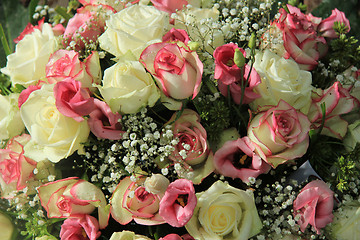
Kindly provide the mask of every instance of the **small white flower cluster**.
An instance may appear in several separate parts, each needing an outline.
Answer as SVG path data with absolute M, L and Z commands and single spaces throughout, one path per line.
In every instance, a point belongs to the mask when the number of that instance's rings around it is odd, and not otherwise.
M 32 18 L 37 21 L 43 19 L 41 18 L 47 17 L 47 16 L 55 13 L 55 12 L 54 8 L 51 8 L 47 5 L 37 5 L 36 7 L 33 15 Z
M 314 233 L 316 232 L 313 228 L 312 230 L 306 229 L 304 233 L 300 231 L 300 226 L 296 223 L 299 217 L 298 215 L 294 217 L 292 208 L 293 202 L 296 198 L 300 190 L 306 183 L 299 184 L 294 180 L 288 181 L 286 177 L 282 177 L 279 182 L 278 180 L 272 184 L 262 184 L 262 182 L 258 180 L 252 182 L 256 183 L 255 188 L 255 200 L 259 215 L 263 222 L 263 228 L 262 233 L 253 238 L 258 240 L 263 239 L 281 239 L 281 237 L 292 236 L 300 236 L 305 239 L 321 239 L 325 239 L 324 235 L 318 235 Z
M 224 32 L 226 41 L 234 41 L 234 39 L 241 41 L 249 41 L 252 32 L 256 32 L 258 38 L 267 31 L 269 24 L 270 18 L 270 14 L 272 7 L 275 2 L 274 0 L 259 0 L 229 1 L 221 1 L 215 0 L 214 6 L 218 9 L 221 9 L 222 21 L 220 21 L 221 29 L 225 29 L 228 30 Z
M 90 179 L 91 182 L 101 182 L 104 190 L 111 192 L 115 189 L 121 178 L 131 175 L 131 181 L 136 181 L 138 175 L 157 172 L 161 172 L 164 175 L 168 175 L 174 166 L 168 163 L 167 158 L 174 150 L 174 145 L 178 144 L 178 140 L 174 139 L 173 133 L 169 126 L 159 129 L 158 124 L 155 123 L 154 119 L 146 115 L 147 110 L 143 109 L 140 113 L 127 115 L 123 116 L 120 122 L 124 131 L 122 139 L 115 141 L 100 139 L 95 140 L 93 145 L 86 147 L 85 159 L 84 161 L 87 169 L 94 173 Z
M 2 209 L 6 209 L 8 213 L 12 212 L 16 212 L 16 218 L 13 219 L 15 225 L 19 226 L 23 224 L 27 224 L 27 230 L 33 233 L 35 237 L 36 233 L 44 231 L 47 227 L 46 223 L 48 222 L 46 215 L 41 205 L 40 199 L 37 193 L 34 193 L 27 187 L 14 194 L 8 199 L 0 199 L 0 204 Z M 24 236 L 29 234 L 23 231 L 19 233 Z

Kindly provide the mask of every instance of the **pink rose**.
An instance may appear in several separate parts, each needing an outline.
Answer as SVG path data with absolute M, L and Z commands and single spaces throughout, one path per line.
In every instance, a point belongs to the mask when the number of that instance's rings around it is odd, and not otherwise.
M 24 38 L 27 34 L 31 34 L 34 30 L 35 29 L 37 29 L 41 31 L 45 20 L 45 18 L 42 18 L 42 19 L 38 21 L 38 25 L 34 26 L 30 23 L 29 22 L 23 31 L 18 37 L 14 39 L 14 41 L 16 44 Z M 62 24 L 56 24 L 52 29 L 54 33 L 55 36 L 58 36 L 63 34 L 65 30 L 65 29 Z
M 277 106 L 256 115 L 251 121 L 248 128 L 248 136 L 255 146 L 255 152 L 264 160 L 273 167 L 275 168 L 280 164 L 284 163 L 290 160 L 298 158 L 302 156 L 306 153 L 309 143 L 309 138 L 308 134 L 310 129 L 310 122 L 306 115 L 295 109 L 290 105 L 281 99 Z
M 94 185 L 84 180 L 73 177 L 63 179 L 45 184 L 39 187 L 38 191 L 41 203 L 47 212 L 47 216 L 50 218 L 79 218 L 91 213 L 98 207 L 98 212 L 99 224 L 101 229 L 105 228 L 108 224 L 108 220 L 109 214 L 106 208 L 106 200 L 104 195 L 101 190 Z
M 180 139 L 176 146 L 175 144 L 175 149 L 169 157 L 175 164 L 178 163 L 184 167 L 182 168 L 189 169 L 192 173 L 192 178 L 186 175 L 184 177 L 181 172 L 177 172 L 180 176 L 191 180 L 194 184 L 198 184 L 214 170 L 213 159 L 213 154 L 210 149 L 207 139 L 207 135 L 206 131 L 200 122 L 200 116 L 192 110 L 185 108 L 182 114 L 172 125 L 172 130 L 174 134 L 174 137 Z M 175 113 L 169 121 L 170 124 L 172 122 L 177 118 Z
M 15 137 L 9 140 L 5 148 L 0 150 L 0 183 L 1 197 L 9 197 L 9 194 L 14 191 L 18 191 L 26 187 L 31 180 L 34 180 L 34 176 L 33 171 L 36 167 L 37 163 L 33 160 L 24 156 L 24 150 L 23 146 L 29 141 L 31 137 L 27 134 L 23 134 L 23 135 Z
M 169 42 L 180 41 L 186 44 L 190 41 L 190 39 L 186 31 L 182 29 L 177 29 L 173 28 L 163 36 L 162 41 L 165 42 Z
M 218 87 L 221 93 L 226 97 L 228 97 L 228 86 L 229 86 L 231 95 L 233 99 L 236 104 L 240 104 L 242 95 L 241 83 L 243 82 L 244 91 L 244 95 L 242 103 L 247 104 L 260 97 L 260 95 L 254 92 L 253 88 L 260 84 L 261 80 L 259 75 L 254 68 L 250 70 L 250 65 L 245 64 L 243 68 L 239 68 L 234 62 L 234 58 L 235 50 L 238 48 L 245 58 L 245 51 L 233 43 L 229 43 L 219 47 L 215 49 L 214 53 L 215 63 L 215 71 L 214 75 L 215 79 L 218 79 Z M 247 79 L 250 72 L 250 76 L 247 82 Z
M 75 80 L 82 82 L 82 87 L 92 89 L 92 83 L 100 83 L 101 79 L 100 78 L 101 73 L 99 60 L 98 55 L 95 51 L 83 61 L 85 62 L 80 61 L 78 52 L 65 50 L 62 49 L 57 51 L 51 55 L 49 61 L 46 66 L 46 76 L 49 83 L 55 83 L 63 80 L 69 77 L 73 78 Z
M 68 46 L 73 40 L 76 44 L 75 49 L 78 51 L 84 48 L 86 43 L 87 44 L 91 42 L 96 42 L 98 37 L 104 32 L 105 20 L 105 11 L 110 10 L 114 10 L 106 5 L 102 5 L 99 9 L 96 5 L 87 5 L 78 9 L 77 8 L 77 13 L 69 20 L 64 33 L 64 45 Z
M 158 10 L 166 12 L 170 14 L 176 12 L 176 10 L 180 10 L 189 3 L 185 0 L 175 0 L 177 1 L 171 0 L 150 0 L 155 8 L 159 9 Z
M 320 22 L 321 18 L 317 18 L 311 15 L 306 15 L 302 13 L 299 9 L 290 5 L 287 5 L 289 12 L 288 14 L 283 8 L 278 11 L 282 14 L 279 19 L 275 24 L 276 27 L 282 31 L 285 51 L 286 52 L 282 55 L 287 59 L 291 57 L 298 63 L 303 70 L 311 70 L 316 67 L 318 63 L 318 59 L 323 55 L 325 50 L 321 47 L 326 44 L 325 38 L 317 36 L 317 28 Z
M 95 108 L 94 102 L 94 98 L 90 97 L 89 91 L 81 87 L 82 83 L 71 78 L 67 78 L 60 82 L 57 82 L 54 87 L 55 104 L 60 113 L 61 113 L 65 116 L 70 117 L 79 122 L 84 120 L 83 116 L 90 114 Z
M 145 187 L 143 184 L 146 178 L 142 177 L 138 178 L 137 182 L 132 182 L 129 176 L 121 180 L 113 194 L 110 201 L 111 205 L 110 211 L 113 218 L 118 222 L 123 225 L 127 224 L 134 219 L 135 222 L 142 225 L 157 225 L 165 223 L 164 219 L 159 215 L 159 207 L 160 199 L 159 195 L 147 192 Z
M 118 121 L 121 119 L 121 115 L 118 113 L 113 113 L 110 108 L 105 102 L 95 99 L 94 103 L 96 108 L 89 114 L 88 124 L 92 133 L 97 137 L 101 138 L 114 140 L 118 140 L 122 138 L 122 132 L 123 134 L 121 123 Z
M 159 214 L 167 223 L 174 227 L 181 227 L 185 226 L 192 216 L 197 202 L 197 200 L 192 182 L 186 179 L 178 179 L 171 183 L 170 183 L 163 197 L 160 202 Z
M 143 51 L 140 57 L 140 61 L 144 64 L 146 68 L 151 74 L 155 76 L 155 79 L 165 95 L 172 98 L 179 100 L 185 99 L 190 97 L 194 98 L 200 90 L 203 70 L 203 65 L 196 53 L 184 47 L 180 46 L 182 44 L 170 43 L 166 42 L 164 43 L 156 43 L 149 46 Z
M 346 135 L 348 123 L 340 117 L 340 115 L 348 113 L 355 107 L 359 106 L 359 102 L 357 99 L 350 95 L 349 90 L 345 88 L 343 88 L 339 82 L 335 82 L 332 86 L 325 90 L 319 89 L 312 92 L 312 103 L 309 110 L 308 115 L 309 120 L 312 124 L 311 129 L 318 129 L 321 125 L 322 119 L 322 115 L 321 104 L 325 102 L 325 123 L 323 127 L 322 134 L 333 137 L 341 139 Z
M 219 80 L 219 82 L 221 82 L 226 85 L 237 82 L 240 75 L 241 70 L 234 62 L 234 54 L 236 49 L 239 49 L 242 54 L 243 54 L 244 58 L 246 55 L 245 51 L 241 48 L 239 48 L 236 44 L 232 43 L 230 43 L 216 48 L 213 54 L 214 56 L 215 61 L 215 65 L 214 78 Z
M 261 83 L 261 79 L 259 75 L 253 67 L 251 70 L 251 74 L 250 71 L 250 66 L 246 64 L 243 69 L 243 78 L 238 78 L 236 82 L 232 83 L 229 85 L 224 84 L 223 81 L 218 81 L 218 87 L 220 91 L 223 96 L 228 97 L 228 85 L 229 87 L 230 93 L 232 98 L 235 103 L 239 105 L 241 102 L 242 91 L 241 86 L 241 81 L 243 81 L 244 93 L 242 104 L 248 104 L 255 100 L 256 99 L 261 97 L 262 96 L 258 94 L 253 91 L 254 87 L 255 87 Z M 249 78 L 247 82 L 247 80 L 250 72 L 250 77 Z
M 263 173 L 267 173 L 271 168 L 268 164 L 261 159 L 258 155 L 254 153 L 255 148 L 247 136 L 236 140 L 230 141 L 225 142 L 223 146 L 218 150 L 216 152 L 214 156 L 214 161 L 216 170 L 221 174 L 228 177 L 236 178 L 240 178 L 244 182 L 249 182 L 249 177 L 256 177 Z
M 61 240 L 74 240 L 72 239 L 81 240 L 95 240 L 100 237 L 101 233 L 99 230 L 99 224 L 96 218 L 93 217 L 89 215 L 85 215 L 79 218 L 69 218 L 65 220 L 61 226 L 60 235 Z
M 169 234 L 165 236 L 164 237 L 159 239 L 160 240 L 193 240 L 195 239 L 188 234 L 185 234 L 181 236 L 180 236 L 177 234 Z
M 319 32 L 321 32 L 323 37 L 333 38 L 337 38 L 338 36 L 333 28 L 335 22 L 339 22 L 345 24 L 345 25 L 347 28 L 347 32 L 351 31 L 350 30 L 350 25 L 349 21 L 345 16 L 344 12 L 340 11 L 336 8 L 333 11 L 332 9 L 332 14 L 327 18 L 321 21 L 320 25 L 319 26 Z
M 320 229 L 324 227 L 333 220 L 333 214 L 332 214 L 334 202 L 334 194 L 329 188 L 326 183 L 320 180 L 316 180 L 309 183 L 302 189 L 293 203 L 294 216 L 300 215 L 300 219 L 298 221 L 301 231 L 304 232 L 308 224 L 312 225 L 319 235 Z

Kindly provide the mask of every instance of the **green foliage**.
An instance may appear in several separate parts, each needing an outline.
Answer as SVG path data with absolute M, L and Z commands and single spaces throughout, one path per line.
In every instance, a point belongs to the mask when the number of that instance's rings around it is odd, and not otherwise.
M 336 176 L 336 188 L 342 192 L 345 191 L 349 189 L 349 182 L 351 178 L 355 178 L 360 176 L 360 171 L 358 167 L 357 166 L 360 162 L 360 144 L 357 144 L 357 145 L 353 151 L 343 156 L 338 157 L 336 162 L 335 163 L 336 169 L 338 170 Z
M 212 95 L 208 95 L 195 99 L 195 104 L 197 101 L 196 107 L 200 115 L 202 125 L 206 129 L 209 141 L 214 142 L 218 142 L 221 132 L 228 128 L 230 125 L 230 110 L 227 105 L 225 98 L 221 97 L 216 99 L 215 102 L 210 96 Z
M 11 51 L 14 51 L 14 46 L 13 39 L 17 37 L 24 29 L 28 22 L 28 10 L 23 6 L 16 0 L 0 0 L 0 24 L 3 26 L 5 35 Z M 6 64 L 6 55 L 5 53 L 1 48 L 0 53 L 0 67 L 4 67 Z

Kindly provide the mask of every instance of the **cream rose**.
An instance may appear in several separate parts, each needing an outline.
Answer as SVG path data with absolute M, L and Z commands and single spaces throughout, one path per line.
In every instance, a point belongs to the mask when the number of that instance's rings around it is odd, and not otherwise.
M 148 106 L 153 106 L 160 97 L 159 91 L 151 77 L 151 75 L 145 71 L 144 67 L 137 61 L 121 61 L 109 68 L 105 70 L 102 86 L 98 87 L 102 96 L 104 97 L 105 101 L 110 107 L 113 112 L 130 113 L 135 113 L 142 107 Z
M 125 230 L 121 232 L 117 232 L 113 233 L 110 239 L 111 240 L 151 240 L 151 239 L 145 236 L 134 234 L 136 233 L 129 231 L 125 231 Z
M 301 70 L 298 65 L 294 60 L 284 58 L 268 50 L 256 54 L 254 66 L 253 66 L 260 76 L 261 78 L 261 83 L 254 88 L 255 92 L 262 96 L 250 103 L 251 110 L 265 110 L 265 106 L 268 105 L 276 106 L 281 98 L 295 108 L 306 114 L 308 112 L 311 102 L 312 76 L 310 72 L 308 71 Z
M 167 31 L 169 23 L 168 14 L 158 10 L 152 6 L 138 5 L 136 4 L 110 16 L 109 20 L 106 21 L 106 30 L 99 38 L 100 47 L 105 50 L 118 57 L 123 55 L 130 51 L 138 58 L 143 50 L 149 45 L 156 42 L 161 42 L 162 37 Z
M 45 78 L 46 74 L 45 71 L 45 67 L 48 62 L 50 55 L 57 50 L 59 45 L 57 40 L 53 32 L 51 25 L 44 23 L 42 31 L 35 29 L 31 34 L 27 34 L 16 46 L 15 52 L 7 56 L 7 64 L 5 68 L 1 69 L 3 73 L 9 76 L 13 86 L 17 84 L 27 87 L 34 84 L 39 80 Z
M 151 177 L 147 177 L 144 183 L 145 190 L 150 193 L 155 194 L 161 195 L 164 194 L 170 182 L 166 177 L 161 174 L 152 174 L 152 176 Z
M 1 228 L 0 235 L 0 239 L 5 240 L 10 240 L 12 239 L 12 235 L 14 230 L 14 228 L 13 224 L 12 224 L 10 219 L 5 215 L 0 212 L 0 230 Z
M 82 145 L 80 144 L 86 141 L 90 131 L 86 121 L 78 122 L 71 118 L 63 115 L 56 108 L 52 84 L 46 84 L 40 89 L 32 92 L 29 96 L 27 100 L 22 106 L 20 110 L 21 117 L 28 131 L 32 138 L 25 146 L 25 155 L 37 161 L 48 159 L 52 162 L 59 162 L 60 160 L 69 156 L 77 150 L 82 150 Z
M 360 201 L 351 201 L 353 202 L 348 202 L 341 206 L 334 214 L 334 218 L 332 223 L 330 226 L 331 232 L 334 239 L 341 240 L 350 240 L 357 239 L 360 235 Z
M 13 93 L 7 96 L 1 95 L 0 96 L 0 140 L 3 140 L 8 139 L 20 134 L 24 129 L 25 128 L 20 116 L 20 112 L 18 106 L 18 102 L 19 94 Z
M 216 181 L 206 192 L 201 192 L 196 194 L 198 201 L 193 216 L 185 226 L 189 234 L 194 238 L 198 240 L 213 239 L 248 239 L 259 233 L 262 227 L 262 224 L 257 212 L 252 193 L 239 189 L 233 187 L 228 184 L 221 181 Z

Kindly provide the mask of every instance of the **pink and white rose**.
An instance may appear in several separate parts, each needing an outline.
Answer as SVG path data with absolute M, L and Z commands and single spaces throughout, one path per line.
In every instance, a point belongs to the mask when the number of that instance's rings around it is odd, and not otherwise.
M 248 136 L 255 146 L 255 151 L 260 157 L 274 168 L 275 168 L 279 165 L 302 156 L 306 153 L 309 143 L 309 138 L 308 134 L 310 129 L 310 122 L 307 117 L 307 116 L 295 109 L 283 100 L 280 100 L 278 105 L 264 112 L 258 113 L 251 121 L 248 128 Z
M 24 145 L 31 139 L 30 135 L 25 134 L 15 137 L 9 140 L 5 148 L 0 150 L 0 190 L 2 198 L 8 198 L 12 192 L 16 192 L 27 187 L 29 182 L 35 180 L 34 177 L 33 170 L 37 167 L 37 162 L 29 158 L 24 156 Z
M 84 88 L 95 89 L 92 87 L 92 83 L 99 84 L 101 80 L 101 71 L 98 52 L 94 52 L 83 61 L 85 62 L 80 61 L 79 57 L 79 53 L 71 50 L 71 51 L 60 49 L 51 55 L 49 60 L 46 66 L 46 76 L 49 83 L 55 83 L 63 80 L 70 77 L 78 81 L 82 82 L 82 87 Z
M 287 59 L 291 57 L 293 59 L 299 64 L 301 69 L 308 70 L 312 70 L 318 65 L 318 60 L 323 54 L 325 50 L 321 47 L 327 43 L 323 37 L 317 35 L 317 29 L 321 19 L 313 16 L 310 14 L 305 15 L 299 9 L 288 4 L 289 14 L 283 8 L 279 10 L 281 16 L 275 24 L 276 27 L 281 30 L 283 37 L 283 41 L 285 52 L 280 54 Z
M 94 99 L 95 98 L 91 97 L 87 89 L 82 88 L 81 82 L 77 81 L 72 78 L 67 78 L 62 81 L 55 84 L 53 91 L 54 91 L 55 101 L 56 106 L 60 113 L 61 113 L 65 116 L 70 117 L 79 122 L 84 120 L 83 116 L 89 115 L 95 108 Z
M 137 182 L 132 182 L 129 177 L 125 177 L 127 178 L 122 179 L 113 193 L 110 201 L 111 205 L 111 216 L 118 222 L 123 225 L 127 224 L 133 220 L 138 224 L 145 225 L 156 225 L 165 223 L 164 219 L 160 216 L 159 211 L 160 196 L 157 194 L 153 194 L 147 191 L 143 184 L 145 180 L 145 177 L 141 177 L 137 179 Z
M 193 214 L 197 201 L 195 194 L 195 190 L 192 182 L 186 179 L 177 179 L 168 186 L 163 197 L 160 202 L 159 214 L 167 223 L 174 227 L 183 227 L 189 221 Z
M 186 31 L 182 29 L 178 29 L 172 28 L 163 36 L 162 41 L 165 42 L 171 42 L 180 41 L 184 43 L 185 44 L 189 44 L 187 43 L 191 40 L 190 39 Z
M 336 138 L 342 139 L 345 135 L 347 131 L 348 124 L 345 120 L 340 117 L 340 115 L 348 113 L 355 107 L 359 106 L 359 102 L 357 99 L 350 95 L 349 90 L 343 87 L 339 82 L 335 82 L 332 86 L 325 90 L 317 89 L 312 92 L 312 103 L 308 115 L 308 117 L 312 124 L 311 127 L 312 129 L 316 129 L 320 128 L 322 120 L 322 115 L 321 104 L 325 103 L 325 122 L 321 134 Z
M 325 227 L 328 224 L 332 222 L 333 216 L 332 212 L 334 204 L 334 194 L 326 184 L 326 183 L 320 180 L 316 180 L 309 183 L 302 189 L 293 203 L 294 216 L 300 216 L 299 220 L 297 221 L 300 226 L 301 231 L 304 232 L 309 223 L 313 227 L 314 227 L 318 234 L 320 233 L 320 229 Z
M 344 13 L 345 12 L 340 11 L 336 8 L 332 10 L 332 14 L 327 18 L 321 21 L 320 25 L 318 27 L 318 31 L 321 32 L 321 33 L 323 37 L 334 38 L 338 38 L 338 36 L 335 31 L 333 27 L 335 22 L 343 23 L 347 28 L 347 32 L 351 31 L 350 30 L 350 25 L 349 21 L 346 17 Z
M 91 132 L 97 137 L 105 139 L 118 140 L 122 138 L 122 133 L 125 133 L 122 129 L 121 123 L 118 121 L 121 119 L 121 115 L 118 113 L 113 113 L 110 108 L 105 102 L 95 99 L 94 103 L 95 109 L 91 112 L 89 116 L 88 123 Z
M 155 78 L 158 85 L 166 96 L 178 100 L 185 99 L 191 97 L 193 100 L 199 92 L 202 78 L 203 69 L 203 65 L 196 52 L 192 51 L 180 44 L 164 42 L 165 43 L 156 43 L 149 46 L 143 51 L 140 57 L 140 61 L 144 64 L 146 68 Z
M 194 111 L 189 109 L 185 109 L 181 115 L 172 125 L 172 130 L 175 138 L 179 138 L 179 142 L 175 145 L 175 149 L 169 157 L 175 164 L 180 164 L 186 169 L 190 170 L 190 175 L 179 171 L 179 175 L 190 180 L 195 184 L 200 184 L 202 180 L 210 174 L 214 170 L 213 155 L 207 140 L 207 135 L 206 131 L 200 122 L 200 116 Z M 176 118 L 176 114 L 174 114 L 168 123 L 173 122 Z
M 99 230 L 99 224 L 96 218 L 93 217 L 89 215 L 84 215 L 84 216 L 77 218 L 69 218 L 65 220 L 61 226 L 60 235 L 61 240 L 70 240 L 74 239 L 79 240 L 95 240 L 100 237 L 101 233 Z
M 243 137 L 236 140 L 229 141 L 225 142 L 223 146 L 215 152 L 214 158 L 214 162 L 216 170 L 221 174 L 225 176 L 230 177 L 234 179 L 239 178 L 244 182 L 249 182 L 249 177 L 257 178 L 260 174 L 267 173 L 271 169 L 270 165 L 263 161 L 258 155 L 254 153 L 255 148 L 251 141 L 250 141 L 248 137 Z
M 108 224 L 109 213 L 106 207 L 106 200 L 102 191 L 94 185 L 84 180 L 79 179 L 75 177 L 71 177 L 69 178 L 63 179 L 45 184 L 39 187 L 38 191 L 41 203 L 47 212 L 47 217 L 52 218 L 80 218 L 92 213 L 98 207 L 98 211 L 99 225 L 101 229 L 105 228 Z

